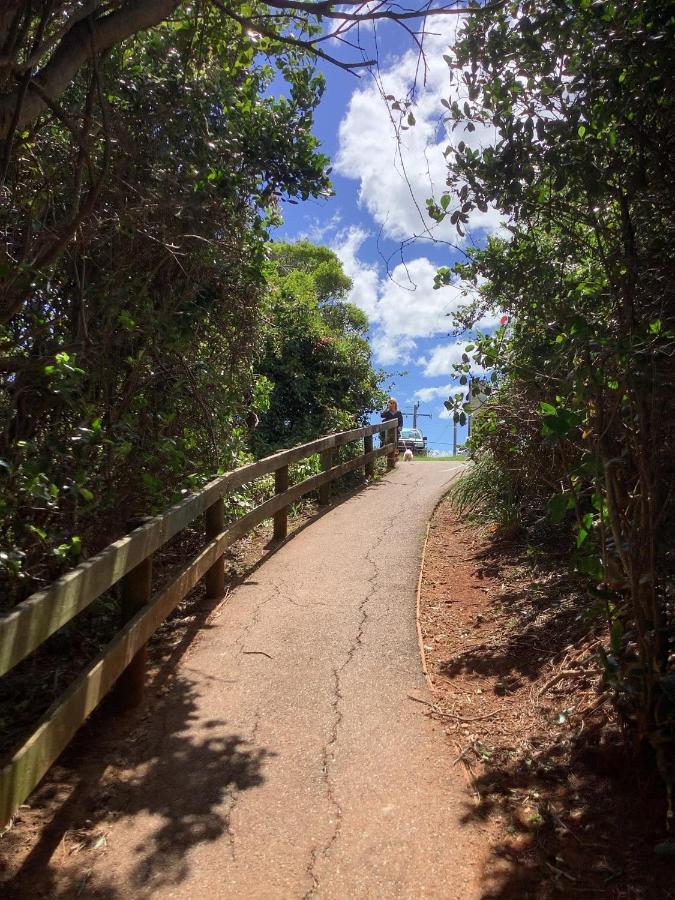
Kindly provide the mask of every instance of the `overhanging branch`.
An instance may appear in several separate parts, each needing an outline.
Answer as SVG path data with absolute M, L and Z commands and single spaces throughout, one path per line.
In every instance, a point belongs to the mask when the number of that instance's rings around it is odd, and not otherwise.
M 168 18 L 180 4 L 180 0 L 130 0 L 118 9 L 98 19 L 92 17 L 77 21 L 61 39 L 49 61 L 33 79 L 21 104 L 18 89 L 0 98 L 0 140 L 7 140 L 17 109 L 16 128 L 22 128 L 37 118 L 47 107 L 44 97 L 55 100 L 63 94 L 89 56 L 92 41 L 97 54 L 114 46 L 135 34 L 156 25 Z M 41 93 L 32 89 L 33 84 L 39 85 Z
M 157 25 L 169 18 L 180 5 L 182 0 L 127 0 L 112 11 L 102 11 L 100 0 L 90 0 L 72 14 L 52 36 L 38 42 L 23 62 L 0 57 L 0 66 L 13 70 L 15 74 L 28 73 L 34 68 L 38 73 L 29 78 L 27 88 L 18 85 L 0 97 L 0 141 L 6 142 L 12 132 L 31 123 L 48 108 L 44 97 L 55 101 L 62 95 L 84 64 L 89 54 L 91 39 L 98 55 L 137 33 Z M 504 5 L 504 0 L 481 6 L 469 4 L 460 5 L 460 0 L 435 4 L 433 0 L 427 0 L 416 6 L 403 6 L 393 0 L 382 0 L 374 5 L 360 0 L 306 2 L 302 0 L 268 0 L 259 16 L 254 11 L 246 17 L 240 14 L 239 6 L 218 0 L 212 2 L 227 17 L 274 40 L 301 49 L 346 71 L 375 66 L 375 60 L 365 58 L 349 61 L 330 54 L 318 46 L 326 35 L 304 39 L 276 30 L 261 21 L 269 17 L 269 10 L 306 17 L 307 21 L 319 22 L 324 18 L 340 22 L 339 33 L 344 34 L 363 23 L 389 21 L 402 24 L 409 20 L 424 22 L 431 17 L 487 13 Z

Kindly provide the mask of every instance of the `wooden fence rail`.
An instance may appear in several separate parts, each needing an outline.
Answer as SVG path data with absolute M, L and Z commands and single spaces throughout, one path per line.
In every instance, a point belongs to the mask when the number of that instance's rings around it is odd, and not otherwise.
M 396 420 L 331 435 L 270 456 L 220 476 L 161 515 L 153 517 L 40 592 L 34 594 L 0 619 L 0 676 L 8 671 L 120 580 L 125 607 L 135 614 L 47 711 L 35 729 L 0 772 L 0 828 L 5 826 L 118 678 L 128 706 L 136 704 L 142 696 L 145 646 L 152 634 L 195 585 L 204 577 L 208 596 L 220 596 L 224 586 L 224 550 L 263 521 L 273 517 L 275 538 L 287 536 L 287 507 L 311 491 L 318 490 L 321 504 L 329 502 L 329 483 L 361 466 L 370 477 L 377 457 L 387 454 L 388 469 L 395 465 Z M 203 513 L 206 521 L 206 545 L 171 583 L 152 595 L 152 554 Z M 224 496 L 242 486 L 272 472 L 275 476 L 275 495 L 225 529 L 224 525 Z M 322 454 L 322 472 L 288 487 L 288 465 L 318 453 Z M 339 465 L 333 465 L 333 448 L 364 439 L 364 453 Z M 373 434 L 382 432 L 382 446 L 373 450 Z

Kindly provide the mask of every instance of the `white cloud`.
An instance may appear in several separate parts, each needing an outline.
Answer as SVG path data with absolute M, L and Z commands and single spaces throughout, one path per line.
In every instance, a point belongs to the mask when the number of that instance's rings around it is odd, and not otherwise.
M 426 257 L 418 257 L 395 267 L 388 276 L 381 276 L 376 266 L 362 262 L 358 255 L 359 249 L 368 236 L 367 232 L 357 227 L 352 227 L 338 236 L 333 248 L 342 262 L 345 273 L 354 281 L 350 300 L 368 315 L 372 332 L 372 343 L 377 361 L 385 365 L 410 362 L 418 339 L 447 333 L 451 326 L 451 314 L 468 300 L 463 288 L 455 285 L 437 290 L 433 288 L 434 276 L 438 267 Z
M 393 269 L 390 276 L 381 281 L 378 311 L 380 324 L 389 334 L 398 334 L 413 337 L 429 337 L 449 329 L 450 323 L 447 314 L 461 302 L 460 289 L 434 290 L 433 285 L 437 266 L 425 257 L 410 260 L 406 265 L 400 264 Z
M 462 355 L 465 351 L 466 340 L 460 342 L 440 344 L 432 348 L 429 356 L 421 358 L 419 362 L 423 367 L 424 375 L 428 377 L 432 377 L 455 374 L 454 365 L 461 362 Z
M 426 403 L 436 398 L 442 398 L 447 399 L 453 391 L 455 393 L 461 389 L 452 383 L 442 385 L 433 387 L 423 388 L 416 391 L 413 396 L 413 400 L 419 400 Z
M 406 364 L 410 362 L 412 358 L 412 354 L 416 347 L 416 343 L 412 338 L 392 335 L 380 330 L 374 334 L 371 342 L 377 361 L 383 365 L 392 365 L 397 363 Z
M 322 243 L 328 238 L 334 235 L 341 225 L 342 217 L 340 210 L 337 210 L 327 222 L 323 221 L 317 216 L 312 218 L 305 229 L 297 234 L 293 239 L 295 241 L 307 241 L 318 244 Z
M 425 51 L 429 66 L 426 85 L 420 88 L 411 110 L 416 124 L 400 134 L 398 144 L 390 106 L 384 99 L 375 78 L 365 87 L 354 91 L 339 130 L 340 143 L 335 168 L 340 175 L 360 181 L 359 200 L 382 228 L 384 236 L 396 240 L 402 240 L 431 231 L 434 237 L 457 242 L 459 238 L 447 219 L 438 227 L 426 214 L 425 199 L 434 195 L 438 198 L 445 187 L 447 166 L 443 153 L 448 144 L 456 145 L 461 141 L 474 149 L 493 143 L 494 133 L 492 127 L 478 126 L 474 132 L 468 132 L 462 125 L 452 132 L 444 122 L 441 99 L 465 99 L 465 92 L 456 81 L 450 82 L 448 65 L 442 58 L 454 40 L 457 22 L 441 23 L 434 20 L 434 34 L 426 35 Z M 402 99 L 408 95 L 418 69 L 418 54 L 411 50 L 394 60 L 381 73 L 382 93 Z M 485 214 L 476 210 L 471 214 L 470 226 L 472 230 L 496 231 L 502 216 L 490 208 Z
M 378 313 L 377 309 L 379 290 L 379 275 L 376 266 L 365 263 L 358 258 L 357 254 L 361 246 L 368 236 L 366 230 L 353 226 L 340 235 L 332 247 L 342 263 L 346 275 L 352 279 L 353 285 L 350 300 L 367 314 L 372 326 L 376 322 Z

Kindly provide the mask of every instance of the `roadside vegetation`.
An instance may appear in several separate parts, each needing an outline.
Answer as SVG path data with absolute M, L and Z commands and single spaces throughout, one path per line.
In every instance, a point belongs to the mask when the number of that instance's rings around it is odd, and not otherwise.
M 673 55 L 675 21 L 670 4 L 654 0 L 647 3 L 531 0 L 503 5 L 467 22 L 447 62 L 453 78 L 465 86 L 466 102 L 448 101 L 447 113 L 452 124 L 470 129 L 490 123 L 497 133 L 494 145 L 474 150 L 460 142 L 448 150 L 450 190 L 428 209 L 438 221 L 448 216 L 461 233 L 470 210 L 491 205 L 503 212 L 507 232 L 481 249 L 469 249 L 468 262 L 438 271 L 438 287 L 460 278 L 474 286 L 478 300 L 461 314 L 458 325 L 470 328 L 487 309 L 502 315 L 498 329 L 473 337 L 457 370 L 458 380 L 488 398 L 473 420 L 471 443 L 474 465 L 453 491 L 456 505 L 481 519 L 495 519 L 503 532 L 519 533 L 534 546 L 546 541 L 564 553 L 565 566 L 579 574 L 607 631 L 596 656 L 621 716 L 637 743 L 648 744 L 671 797 L 675 780 L 675 585 L 674 581 L 675 297 L 671 252 L 675 236 Z M 463 423 L 468 411 L 460 395 L 446 404 Z
M 130 516 L 157 512 L 218 473 L 275 450 L 341 427 L 357 426 L 381 401 L 378 376 L 372 368 L 364 315 L 344 301 L 350 285 L 331 251 L 306 245 L 269 245 L 270 230 L 278 222 L 277 199 L 316 196 L 329 191 L 328 164 L 311 132 L 313 113 L 324 87 L 306 51 L 267 41 L 254 53 L 250 35 L 215 11 L 184 7 L 169 21 L 85 61 L 63 95 L 5 144 L 0 261 L 3 313 L 0 323 L 0 607 L 6 610 L 125 531 Z M 19 61 L 38 37 L 40 15 L 35 20 L 12 51 Z M 256 498 L 243 496 L 232 500 L 244 510 Z M 284 92 L 269 90 L 274 78 L 284 84 Z M 0 26 L 11 32 L 12 14 Z
M 280 199 L 304 199 L 330 192 L 328 163 L 312 133 L 313 115 L 325 85 L 308 50 L 271 39 L 256 41 L 236 22 L 209 4 L 183 5 L 153 27 L 95 53 L 92 46 L 68 83 L 35 113 L 33 90 L 45 98 L 49 66 L 34 87 L 31 67 L 22 68 L 37 46 L 46 53 L 77 23 L 77 4 L 11 4 L 0 13 L 0 47 L 31 86 L 25 106 L 16 98 L 17 119 L 0 149 L 0 486 L 0 615 L 125 533 L 137 517 L 158 513 L 217 475 L 254 459 L 332 431 L 360 426 L 383 401 L 381 374 L 372 368 L 365 316 L 345 301 L 351 285 L 331 250 L 307 244 L 272 244 Z M 0 752 L 7 753 L 120 627 L 125 618 L 118 589 L 114 587 L 3 678 L 0 687 Z M 156 583 L 204 544 L 199 525 L 168 544 L 155 558 Z M 227 497 L 228 522 L 250 511 L 275 491 L 271 475 Z M 291 466 L 291 484 L 320 470 L 317 456 Z M 0 68 L 0 104 L 17 80 L 10 65 Z M 100 21 L 93 12 L 88 23 L 92 36 Z M 192 616 L 184 603 L 176 618 Z

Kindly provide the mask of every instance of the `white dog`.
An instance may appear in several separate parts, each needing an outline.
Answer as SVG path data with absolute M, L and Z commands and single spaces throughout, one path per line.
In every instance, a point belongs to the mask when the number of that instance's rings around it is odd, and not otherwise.
M 404 453 L 404 461 L 407 462 L 413 461 L 413 451 L 410 449 L 406 449 Z

